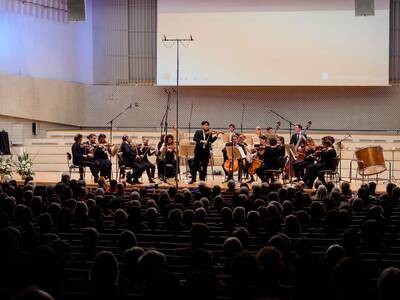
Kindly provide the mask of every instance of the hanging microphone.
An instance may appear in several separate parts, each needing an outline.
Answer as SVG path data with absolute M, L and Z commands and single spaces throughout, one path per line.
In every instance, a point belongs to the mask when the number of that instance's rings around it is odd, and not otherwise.
M 132 104 L 131 104 L 127 107 L 130 109 L 132 109 Z
M 139 107 L 139 103 L 137 102 L 135 102 L 134 105 L 134 107 Z
M 191 34 L 190 36 L 190 40 L 193 41 L 193 38 Z

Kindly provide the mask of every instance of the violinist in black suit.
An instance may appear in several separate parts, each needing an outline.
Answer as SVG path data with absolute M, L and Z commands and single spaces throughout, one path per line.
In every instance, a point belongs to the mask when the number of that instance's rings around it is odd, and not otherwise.
M 111 153 L 111 146 L 106 140 L 106 135 L 104 134 L 99 134 L 98 139 L 98 144 L 95 149 L 94 154 L 94 160 L 96 163 L 100 172 L 100 176 L 102 176 L 108 179 L 112 178 L 111 177 L 111 165 L 112 165 L 108 155 Z
M 196 143 L 194 153 L 194 157 L 192 165 L 191 172 L 192 178 L 189 184 L 196 182 L 197 171 L 199 173 L 199 177 L 201 181 L 205 181 L 209 159 L 210 158 L 211 144 L 217 140 L 218 136 L 212 136 L 213 132 L 210 130 L 208 121 L 204 121 L 200 124 L 202 125 L 202 129 L 195 132 L 193 139 Z
M 99 177 L 98 174 L 98 168 L 96 163 L 93 159 L 95 154 L 88 152 L 89 143 L 82 144 L 82 134 L 77 134 L 74 138 L 74 143 L 71 148 L 72 154 L 72 160 L 74 165 L 79 166 L 80 180 L 83 180 L 84 167 L 87 166 L 89 167 L 94 178 L 94 181 L 97 182 Z
M 157 149 L 149 145 L 149 139 L 143 135 L 142 139 L 142 143 L 138 149 L 138 153 L 140 157 L 140 161 L 144 164 L 148 178 L 150 183 L 155 183 L 154 179 L 155 173 L 155 165 L 149 161 L 149 156 L 156 155 L 157 155 L 158 151 Z
M 322 170 L 335 170 L 336 166 L 336 160 L 337 154 L 330 139 L 325 139 L 322 143 L 323 149 L 319 151 L 315 151 L 315 153 L 320 155 L 318 162 L 310 167 L 307 171 L 304 178 L 305 183 L 308 188 L 312 188 L 315 179 L 318 177 L 320 181 L 324 184 L 326 183 L 323 175 L 318 173 Z
M 120 152 L 122 152 L 122 160 L 124 165 L 133 169 L 133 173 L 127 175 L 127 183 L 140 184 L 142 183 L 139 180 L 146 168 L 144 164 L 140 161 L 140 157 L 138 153 L 137 148 L 132 146 L 131 143 L 132 141 L 130 137 L 125 134 L 122 138 L 122 142 Z

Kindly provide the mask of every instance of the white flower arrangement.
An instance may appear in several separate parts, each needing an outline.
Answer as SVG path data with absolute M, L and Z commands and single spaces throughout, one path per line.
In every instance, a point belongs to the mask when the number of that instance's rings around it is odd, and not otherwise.
M 13 164 L 10 158 L 4 157 L 6 156 L 1 155 L 0 158 L 0 176 L 11 175 L 12 173 L 12 168 Z
M 18 161 L 15 163 L 16 171 L 21 177 L 26 177 L 35 175 L 35 173 L 32 169 L 33 163 L 32 159 L 30 158 L 28 153 L 24 152 L 20 155 L 18 155 Z

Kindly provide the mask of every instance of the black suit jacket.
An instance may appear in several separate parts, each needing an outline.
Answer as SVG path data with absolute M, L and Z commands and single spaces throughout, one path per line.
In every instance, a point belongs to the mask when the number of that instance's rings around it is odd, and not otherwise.
M 128 143 L 124 142 L 123 142 L 121 146 L 122 157 L 123 161 L 135 161 L 136 159 L 137 153 Z
M 85 159 L 84 154 L 85 154 L 85 150 L 80 146 L 82 145 L 78 143 L 74 143 L 71 148 L 72 154 L 73 165 L 81 165 L 82 163 Z
M 290 143 L 291 144 L 296 145 L 298 142 L 298 138 L 296 133 L 295 133 L 291 136 Z M 307 135 L 304 135 L 305 138 L 307 138 Z
M 282 167 L 281 162 L 282 153 L 282 149 L 281 147 L 277 147 L 271 148 L 273 147 L 269 148 L 266 148 L 265 152 L 264 153 L 264 168 L 267 169 L 271 169 L 276 170 Z
M 210 137 L 210 133 L 206 133 L 205 136 L 205 140 L 209 140 L 207 144 L 200 143 L 203 139 L 204 141 L 203 130 L 197 130 L 194 135 L 192 140 L 196 142 L 195 151 L 194 149 L 195 154 L 207 154 L 209 155 L 211 147 L 211 144 L 217 140 L 217 136 L 212 137 L 211 135 Z

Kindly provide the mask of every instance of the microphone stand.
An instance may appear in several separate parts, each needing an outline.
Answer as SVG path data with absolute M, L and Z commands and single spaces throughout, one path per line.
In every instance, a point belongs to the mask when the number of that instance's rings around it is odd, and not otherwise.
M 192 102 L 191 107 L 189 119 L 188 129 L 189 131 L 189 144 L 191 141 L 191 123 L 193 108 L 193 104 Z
M 113 122 L 125 113 L 128 110 L 133 108 L 132 104 L 130 104 L 130 105 L 126 107 L 126 108 L 113 118 L 105 124 L 110 124 L 110 143 L 112 143 L 113 133 Z
M 292 166 L 291 168 L 292 163 L 292 159 L 293 153 L 292 155 L 290 145 L 290 141 L 292 134 L 292 126 L 296 125 L 295 124 L 278 113 L 273 110 L 270 110 L 270 112 L 274 114 L 280 118 L 288 123 L 289 127 L 289 165 L 289 181 L 291 184 L 292 180 Z
M 163 182 L 169 184 L 167 185 L 171 185 L 167 180 L 166 171 L 167 173 L 167 145 L 168 125 L 168 113 L 170 109 L 170 103 L 171 91 L 172 90 L 168 89 L 165 91 L 168 95 L 167 100 L 166 110 L 161 123 L 161 126 L 164 121 L 164 129 L 163 127 L 164 133 L 164 139 L 165 155 L 163 169 Z
M 110 126 L 110 136 L 109 143 L 112 144 L 113 134 L 113 124 L 115 120 L 116 120 L 124 114 L 127 110 L 132 109 L 132 104 L 130 104 L 123 110 L 113 118 L 105 124 L 109 124 Z M 112 178 L 113 173 L 112 170 L 112 163 L 111 166 L 111 176 L 110 181 Z
M 164 35 L 162 39 L 163 42 L 171 42 L 176 43 L 176 98 L 176 130 L 175 128 L 176 134 L 176 142 L 175 140 L 176 148 L 176 167 L 175 178 L 176 186 L 177 190 L 178 188 L 179 179 L 178 181 L 179 164 L 179 81 L 180 67 L 180 63 L 179 59 L 180 57 L 179 52 L 180 48 L 180 44 L 184 42 L 193 42 L 194 40 L 192 36 L 190 34 L 190 38 L 168 38 Z
M 343 148 L 342 142 L 346 140 L 350 137 L 352 136 L 348 133 L 347 133 L 345 137 L 340 140 L 336 143 L 339 149 L 339 183 L 342 179 L 341 174 L 342 174 L 341 169 L 341 162 L 342 150 L 342 146 Z

